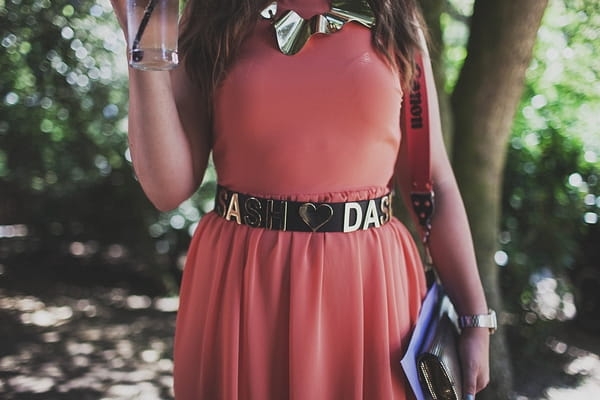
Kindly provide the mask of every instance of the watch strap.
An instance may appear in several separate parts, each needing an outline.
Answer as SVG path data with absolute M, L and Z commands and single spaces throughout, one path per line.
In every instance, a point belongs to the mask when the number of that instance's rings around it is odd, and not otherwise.
M 488 314 L 467 315 L 459 316 L 458 321 L 460 329 L 469 328 L 474 328 L 476 327 L 487 328 L 490 330 L 490 334 L 492 334 L 496 331 L 497 327 L 497 321 L 496 314 L 494 310 L 490 309 Z

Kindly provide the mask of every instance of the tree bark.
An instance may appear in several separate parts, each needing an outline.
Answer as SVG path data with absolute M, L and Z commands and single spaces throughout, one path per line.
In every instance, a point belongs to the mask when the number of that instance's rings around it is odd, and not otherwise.
M 510 135 L 514 116 L 522 94 L 526 70 L 530 63 L 537 32 L 548 0 L 504 0 L 500 1 L 476 0 L 471 25 L 469 40 L 467 48 L 468 54 L 451 98 L 454 123 L 453 164 L 469 216 L 481 275 L 490 307 L 502 310 L 502 297 L 498 283 L 498 272 L 494 260 L 494 255 L 498 248 L 497 236 L 500 218 L 501 186 L 507 145 Z M 491 362 L 491 379 L 489 387 L 476 398 L 480 399 L 509 399 L 513 396 L 511 367 L 504 334 L 501 329 L 492 339 Z
M 428 29 L 429 43 L 429 49 L 434 75 L 438 97 L 444 140 L 449 155 L 451 155 L 451 151 L 453 132 L 453 125 L 449 94 L 445 90 L 446 75 L 443 60 L 444 45 L 440 17 L 446 0 L 419 0 Z

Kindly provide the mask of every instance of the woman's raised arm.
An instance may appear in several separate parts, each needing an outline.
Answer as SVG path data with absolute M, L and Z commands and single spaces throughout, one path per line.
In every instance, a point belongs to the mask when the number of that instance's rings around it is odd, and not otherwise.
M 207 119 L 208 113 L 201 98 L 198 87 L 190 81 L 183 64 L 171 71 L 141 71 L 129 68 L 129 122 L 128 137 L 134 169 L 144 191 L 152 203 L 159 209 L 164 211 L 177 207 L 181 202 L 190 197 L 200 184 L 206 167 L 210 148 L 210 135 Z M 111 0 L 119 22 L 126 33 L 125 18 L 126 0 Z

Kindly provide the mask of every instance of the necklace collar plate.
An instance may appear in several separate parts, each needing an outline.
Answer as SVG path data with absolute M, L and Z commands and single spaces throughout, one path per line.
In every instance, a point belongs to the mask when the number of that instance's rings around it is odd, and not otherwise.
M 357 22 L 368 28 L 373 27 L 375 22 L 374 14 L 366 0 L 333 0 L 329 12 L 315 15 L 311 18 L 305 19 L 299 15 L 296 11 L 290 10 L 276 18 L 277 10 L 277 1 L 273 2 L 260 12 L 263 18 L 271 20 L 275 30 L 278 46 L 281 52 L 286 55 L 294 55 L 302 49 L 311 36 L 318 34 L 329 34 L 337 32 L 348 22 Z

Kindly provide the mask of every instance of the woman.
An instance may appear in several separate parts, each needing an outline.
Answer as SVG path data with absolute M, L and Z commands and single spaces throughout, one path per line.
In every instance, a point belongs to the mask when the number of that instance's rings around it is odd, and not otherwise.
M 402 96 L 412 77 L 414 56 L 419 50 L 419 17 L 414 0 L 329 1 L 325 0 L 229 0 L 189 0 L 182 19 L 180 46 L 184 66 L 170 72 L 145 72 L 130 70 L 129 140 L 135 171 L 147 196 L 161 210 L 170 210 L 189 197 L 199 186 L 212 150 L 220 185 L 215 212 L 205 215 L 194 235 L 184 271 L 175 341 L 175 391 L 177 399 L 413 399 L 399 364 L 425 292 L 423 272 L 415 245 L 405 227 L 389 214 L 389 192 L 394 183 L 406 199 L 408 188 L 406 151 L 398 123 Z M 442 141 L 439 117 L 435 109 L 432 115 L 432 167 L 437 203 L 430 244 L 439 275 L 461 315 L 486 314 L 488 310 L 477 270 L 465 212 Z M 488 329 L 466 328 L 460 337 L 465 391 L 469 399 L 488 383 Z M 295 38 L 291 46 L 276 40 L 275 29 L 288 19 L 295 19 L 307 34 L 319 31 L 325 34 Z M 339 23 L 320 16 L 338 14 L 357 9 L 366 19 Z M 119 20 L 124 27 L 125 1 L 112 0 Z M 375 25 L 369 30 L 368 15 L 374 16 Z M 429 89 L 430 101 L 436 102 L 435 90 Z

